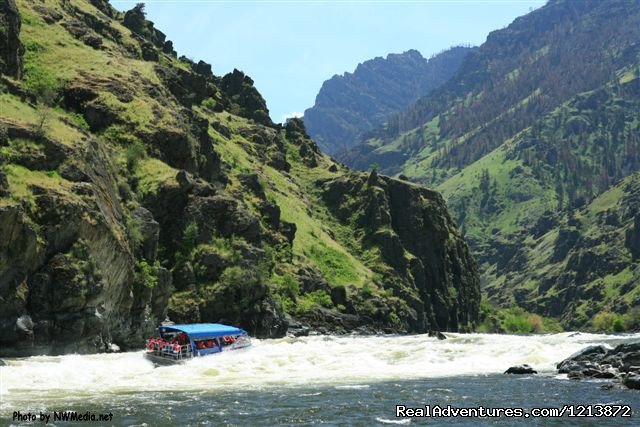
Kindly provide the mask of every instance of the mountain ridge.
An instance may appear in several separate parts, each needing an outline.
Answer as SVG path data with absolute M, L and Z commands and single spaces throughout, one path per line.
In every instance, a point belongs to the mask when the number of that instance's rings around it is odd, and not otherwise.
M 637 2 L 556 1 L 517 19 L 505 29 L 492 32 L 485 43 L 467 56 L 456 75 L 448 82 L 391 119 L 340 159 L 356 169 L 369 169 L 374 163 L 381 172 L 406 177 L 441 191 L 469 239 L 481 266 L 485 291 L 493 302 L 507 308 L 515 304 L 537 313 L 557 316 L 567 328 L 595 328 L 594 316 L 626 316 L 630 330 L 639 326 L 630 317 L 637 299 L 637 262 L 613 232 L 599 234 L 601 240 L 610 239 L 611 253 L 587 235 L 597 232 L 589 223 L 580 220 L 583 211 L 605 193 L 616 199 L 611 209 L 625 202 L 622 191 L 611 191 L 625 179 L 638 175 L 638 85 L 640 58 L 640 8 Z M 626 219 L 615 224 L 618 235 L 628 233 L 634 218 L 620 212 L 614 216 Z M 594 272 L 585 260 L 596 255 L 609 259 Z M 548 310 L 553 301 L 565 301 L 570 307 L 564 310 Z M 549 231 L 559 239 L 546 238 L 542 247 L 540 241 Z M 554 246 L 557 250 L 555 258 L 548 258 Z M 583 250 L 572 245 L 579 240 Z
M 461 61 L 473 49 L 466 47 L 454 47 L 426 59 L 415 49 L 399 54 L 388 54 L 385 58 L 377 57 L 358 64 L 354 72 L 336 75 L 324 82 L 316 98 L 314 106 L 306 110 L 303 119 L 310 134 L 324 152 L 335 154 L 350 147 L 350 143 L 384 122 L 391 114 L 404 108 L 417 99 L 442 84 L 455 73 Z

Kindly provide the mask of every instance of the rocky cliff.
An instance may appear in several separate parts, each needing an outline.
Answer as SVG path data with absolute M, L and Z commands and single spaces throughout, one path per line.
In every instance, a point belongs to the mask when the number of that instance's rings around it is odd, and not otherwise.
M 327 332 L 361 331 L 422 332 L 429 330 L 471 330 L 478 319 L 478 275 L 465 243 L 438 194 L 412 184 L 380 176 L 354 173 L 321 154 L 298 119 L 282 125 L 271 123 L 266 104 L 249 77 L 237 70 L 223 77 L 214 76 L 211 65 L 177 57 L 170 40 L 146 18 L 141 4 L 122 14 L 103 0 L 5 3 L 1 22 L 10 22 L 11 48 L 4 48 L 0 100 L 0 300 L 0 355 L 83 353 L 139 348 L 152 329 L 167 317 L 176 322 L 226 322 L 241 326 L 257 337 L 282 337 L 289 329 L 302 334 L 312 328 Z
M 16 78 L 20 78 L 23 70 L 22 61 L 22 56 L 24 52 L 24 47 L 19 40 L 19 36 L 21 25 L 21 21 L 16 7 L 15 0 L 2 0 L 0 3 L 0 73 L 8 75 Z

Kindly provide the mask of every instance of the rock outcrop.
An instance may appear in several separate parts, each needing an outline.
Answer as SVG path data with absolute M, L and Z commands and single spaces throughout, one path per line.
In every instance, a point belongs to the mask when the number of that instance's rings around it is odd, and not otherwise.
M 0 0 L 0 74 L 5 74 L 17 79 L 21 79 L 23 72 L 23 61 L 24 47 L 19 38 L 21 27 L 21 19 L 16 5 L 14 0 Z
M 559 373 L 567 374 L 569 378 L 574 379 L 592 378 L 605 379 L 610 379 L 622 383 L 629 388 L 640 388 L 640 343 L 633 343 L 629 344 L 621 344 L 612 349 L 609 349 L 603 346 L 590 346 L 572 355 L 558 364 L 557 367 Z
M 349 175 L 318 183 L 322 186 L 324 199 L 333 213 L 343 222 L 356 224 L 357 229 L 364 232 L 361 244 L 365 247 L 378 249 L 385 264 L 391 267 L 383 272 L 385 284 L 397 295 L 409 302 L 411 314 L 405 320 L 411 325 L 410 329 L 425 332 L 431 329 L 450 331 L 471 330 L 477 319 L 473 313 L 477 313 L 480 293 L 476 267 L 465 242 L 447 212 L 446 205 L 438 193 L 410 183 L 378 175 L 373 171 L 369 176 L 362 174 Z

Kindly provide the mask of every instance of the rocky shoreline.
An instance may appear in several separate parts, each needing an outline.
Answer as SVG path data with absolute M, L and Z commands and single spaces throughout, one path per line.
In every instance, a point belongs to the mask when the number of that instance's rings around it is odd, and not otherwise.
M 640 390 L 640 341 L 632 343 L 622 343 L 613 348 L 602 345 L 591 345 L 573 354 L 556 365 L 557 373 L 566 374 L 569 379 L 574 380 L 590 379 L 609 380 L 606 384 L 601 385 L 602 389 L 625 388 Z M 503 374 L 526 375 L 533 375 L 538 373 L 534 368 L 527 364 L 510 366 Z
M 557 365 L 558 373 L 567 374 L 568 378 L 576 380 L 589 378 L 600 379 L 608 379 L 612 381 L 603 388 L 609 388 L 623 385 L 631 389 L 640 389 L 640 342 L 628 344 L 621 344 L 610 350 L 602 345 L 590 346 L 572 355 Z

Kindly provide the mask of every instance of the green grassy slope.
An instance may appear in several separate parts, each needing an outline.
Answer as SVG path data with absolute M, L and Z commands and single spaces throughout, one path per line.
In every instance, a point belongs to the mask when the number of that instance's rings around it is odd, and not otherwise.
M 557 0 L 515 21 L 505 29 L 493 32 L 479 49 L 468 57 L 455 78 L 388 122 L 374 135 L 343 158 L 350 165 L 364 169 L 375 163 L 383 171 L 429 185 L 442 192 L 479 259 L 486 291 L 493 302 L 507 308 L 515 302 L 528 310 L 562 319 L 567 327 L 590 327 L 590 317 L 601 311 L 627 315 L 632 307 L 623 284 L 623 292 L 590 293 L 595 279 L 629 284 L 636 264 L 623 244 L 612 256 L 622 269 L 601 265 L 587 281 L 566 262 L 550 262 L 549 258 L 567 235 L 560 225 L 569 218 L 580 218 L 583 210 L 605 197 L 612 206 L 625 203 L 625 193 L 617 186 L 640 170 L 640 52 L 637 45 L 640 11 L 637 3 Z M 569 287 L 573 303 L 561 309 L 549 309 L 549 304 L 568 301 L 557 286 Z M 585 225 L 574 229 L 576 237 L 587 238 L 593 230 Z M 614 246 L 620 243 L 614 232 L 598 236 Z M 623 235 L 629 224 L 614 225 Z M 549 285 L 561 277 L 563 284 Z
M 271 123 L 265 102 L 249 78 L 237 70 L 220 78 L 211 73 L 211 65 L 178 57 L 167 38 L 145 19 L 140 7 L 121 14 L 103 0 L 16 1 L 22 20 L 18 38 L 23 46 L 13 45 L 8 53 L 21 55 L 23 70 L 0 76 L 0 228 L 5 239 L 0 245 L 0 324 L 4 325 L 0 340 L 4 354 L 23 354 L 105 351 L 113 342 L 123 348 L 136 348 L 165 316 L 179 322 L 220 321 L 241 325 L 259 337 L 283 336 L 291 324 L 299 334 L 306 325 L 325 332 L 471 330 L 477 321 L 479 299 L 477 270 L 465 243 L 439 195 L 420 187 L 383 177 L 376 181 L 343 167 L 319 152 L 297 119 L 283 125 Z M 353 200 L 363 205 L 376 203 L 381 220 L 372 224 Z M 410 216 L 399 226 L 397 202 L 412 207 Z M 411 235 L 430 236 L 429 245 L 414 245 Z M 13 328 L 19 316 L 27 329 Z

